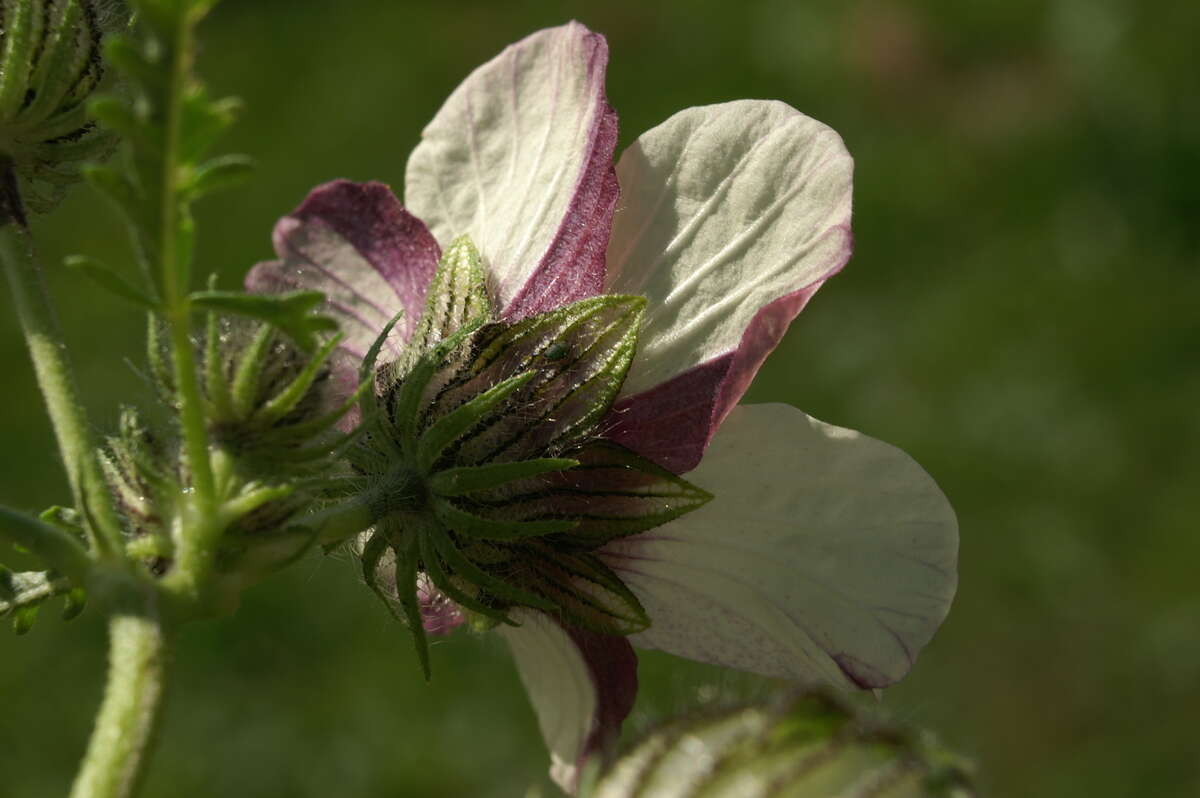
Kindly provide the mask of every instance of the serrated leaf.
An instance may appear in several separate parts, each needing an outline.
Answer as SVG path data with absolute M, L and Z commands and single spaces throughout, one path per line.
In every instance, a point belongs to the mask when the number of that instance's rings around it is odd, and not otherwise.
M 336 331 L 339 327 L 334 319 L 311 312 L 324 302 L 324 295 L 319 292 L 300 291 L 275 294 L 250 294 L 239 292 L 208 290 L 193 293 L 190 298 L 193 309 L 217 311 L 256 319 L 270 324 L 288 335 L 305 351 L 313 351 L 317 345 L 317 333 Z
M 160 307 L 156 301 L 134 286 L 109 267 L 95 259 L 80 255 L 72 255 L 64 259 L 65 266 L 82 274 L 100 287 L 120 298 L 148 310 L 155 311 Z
M 596 779 L 584 781 L 578 793 L 585 798 L 821 798 L 837 795 L 888 798 L 965 798 L 974 794 L 965 766 L 911 732 L 859 720 L 847 708 L 823 694 L 811 694 L 780 703 L 759 705 L 678 720 L 646 737 Z

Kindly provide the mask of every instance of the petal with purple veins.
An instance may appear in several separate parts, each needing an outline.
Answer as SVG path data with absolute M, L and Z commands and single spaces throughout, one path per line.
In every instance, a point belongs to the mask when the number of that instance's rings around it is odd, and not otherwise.
M 381 331 L 397 312 L 404 312 L 380 358 L 385 362 L 398 355 L 422 312 L 428 286 L 437 268 L 441 249 L 421 220 L 404 210 L 388 187 L 380 183 L 354 183 L 341 179 L 314 189 L 300 206 L 276 225 L 273 242 L 280 260 L 257 264 L 245 279 L 249 291 L 318 290 L 327 296 L 324 311 L 338 319 L 345 338 L 340 349 L 360 361 Z
M 617 118 L 605 99 L 604 82 L 608 53 L 604 38 L 575 23 L 533 33 L 470 74 L 449 98 L 425 130 L 407 165 L 406 202 L 442 242 L 467 233 L 476 243 L 495 282 L 493 287 L 508 318 L 523 318 L 603 291 L 605 253 L 618 192 L 612 157 L 617 137 Z
M 843 266 L 849 257 L 852 161 L 836 132 L 779 102 L 740 101 L 684 110 L 641 137 L 622 154 L 617 170 L 623 196 L 608 250 L 606 291 L 646 295 L 649 307 L 639 340 L 639 350 L 612 418 L 612 438 L 676 471 L 694 468 L 717 426 L 739 399 L 760 365 L 819 286 Z
M 611 542 L 598 552 L 639 598 L 651 620 L 651 628 L 630 638 L 637 645 L 769 676 L 868 688 L 887 686 L 901 678 L 947 614 L 956 586 L 957 522 L 946 498 L 925 471 L 900 450 L 852 431 L 824 424 L 784 404 L 736 407 L 716 436 L 702 463 L 688 478 L 716 496 L 709 504 L 656 530 Z

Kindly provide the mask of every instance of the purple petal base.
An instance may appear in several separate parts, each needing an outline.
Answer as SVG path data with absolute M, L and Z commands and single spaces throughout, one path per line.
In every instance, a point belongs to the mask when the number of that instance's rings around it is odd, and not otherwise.
M 824 282 L 843 268 L 851 254 L 851 235 L 848 227 L 841 227 L 847 243 L 836 261 L 819 279 L 762 307 L 748 325 L 736 349 L 692 368 L 650 389 L 618 401 L 606 418 L 604 436 L 627 447 L 677 474 L 685 473 L 696 467 L 716 430 L 744 393 L 765 359 L 781 341 L 791 322 L 802 310 Z
M 596 709 L 591 730 L 577 764 L 580 772 L 588 759 L 594 755 L 606 756 L 612 753 L 620 733 L 622 723 L 632 710 L 638 689 L 637 660 L 634 650 L 626 637 L 602 634 L 564 625 L 564 629 L 578 648 L 588 668 L 596 693 Z
M 589 32 L 585 34 L 588 80 L 598 94 L 603 110 L 595 116 L 587 139 L 590 143 L 586 164 L 580 174 L 573 196 L 554 238 L 536 269 L 505 309 L 505 316 L 512 321 L 557 308 L 574 301 L 603 293 L 606 253 L 619 192 L 613 156 L 618 136 L 618 116 L 605 100 L 604 81 L 609 49 L 603 36 Z

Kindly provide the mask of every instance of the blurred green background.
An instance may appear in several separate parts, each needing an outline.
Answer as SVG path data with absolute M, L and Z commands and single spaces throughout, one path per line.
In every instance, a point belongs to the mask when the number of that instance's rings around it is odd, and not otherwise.
M 1196 504 L 1200 393 L 1197 246 L 1200 241 L 1200 106 L 1195 99 L 1200 4 L 1105 0 L 903 3 L 893 0 L 805 3 L 780 0 L 554 3 L 241 1 L 222 4 L 202 29 L 201 71 L 215 92 L 244 97 L 248 110 L 227 145 L 260 161 L 257 181 L 200 207 L 200 266 L 233 287 L 248 266 L 271 255 L 269 229 L 316 184 L 335 177 L 384 180 L 401 189 L 406 158 L 427 119 L 469 70 L 530 31 L 576 17 L 609 37 L 609 99 L 621 116 L 623 144 L 680 108 L 744 97 L 780 98 L 839 130 L 856 158 L 856 255 L 802 315 L 751 391 L 750 401 L 782 401 L 901 446 L 936 475 L 961 521 L 961 588 L 951 616 L 904 683 L 886 694 L 881 708 L 895 717 L 927 727 L 976 760 L 983 790 L 996 796 L 1194 796 L 1200 794 L 1200 603 Z M 236 617 L 186 628 L 179 645 L 160 747 L 147 784 L 146 796 L 520 796 L 544 780 L 545 752 L 515 673 L 499 640 L 464 635 L 435 646 L 433 684 L 422 683 L 407 636 L 358 582 L 352 562 L 314 556 L 251 592 Z M 48 609 L 27 638 L 0 633 L 0 796 L 65 795 L 100 696 L 105 628 L 95 612 L 65 625 Z M 54 268 L 52 278 L 94 422 L 111 429 L 119 402 L 151 403 L 141 369 L 141 319 Z M 0 502 L 32 510 L 64 500 L 65 489 L 16 324 L 0 316 L 5 398 L 0 430 Z M 646 654 L 634 729 L 692 703 L 765 690 L 753 679 Z M 36 228 L 46 263 L 82 251 L 112 263 L 128 262 L 124 229 L 88 189 L 81 188 Z

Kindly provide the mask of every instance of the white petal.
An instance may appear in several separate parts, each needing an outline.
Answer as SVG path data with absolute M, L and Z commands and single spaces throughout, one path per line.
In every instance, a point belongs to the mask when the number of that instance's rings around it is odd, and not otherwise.
M 597 696 L 584 658 L 563 628 L 539 612 L 517 609 L 510 615 L 521 627 L 501 626 L 499 631 L 509 644 L 522 681 L 534 706 L 541 731 L 549 749 L 552 761 L 551 775 L 559 785 L 574 781 L 576 764 L 587 740 L 597 705 Z
M 537 292 L 562 292 L 563 271 L 572 269 L 576 260 L 595 261 L 587 270 L 593 294 L 602 288 L 603 248 L 615 198 L 615 181 L 604 177 L 611 174 L 617 123 L 605 101 L 603 81 L 608 51 L 603 39 L 575 22 L 558 28 L 541 31 L 513 45 L 471 74 L 452 94 L 425 130 L 407 165 L 406 204 L 444 243 L 463 233 L 471 235 L 496 281 L 501 304 L 507 307 L 541 268 Z M 525 300 L 534 309 L 542 309 L 534 296 Z M 592 229 L 601 228 L 600 240 L 593 241 Z
M 901 450 L 851 431 L 825 424 L 783 404 L 736 407 L 717 434 L 701 464 L 688 478 L 716 495 L 710 504 L 657 530 L 609 544 L 602 553 L 643 603 L 653 625 L 632 639 L 633 644 L 771 676 L 870 688 L 888 685 L 903 676 L 946 615 L 956 587 L 957 521 L 946 499 L 930 476 Z
M 605 635 L 580 629 L 569 630 L 542 613 L 518 607 L 509 614 L 521 626 L 499 626 L 499 632 L 509 643 L 522 681 L 528 692 L 551 755 L 551 777 L 568 792 L 575 791 L 581 767 L 593 756 L 608 753 L 616 741 L 622 723 L 631 710 L 637 692 L 637 661 L 626 637 Z
M 649 389 L 694 366 L 736 350 L 757 312 L 769 303 L 819 283 L 840 268 L 849 257 L 852 161 L 835 131 L 780 102 L 740 101 L 684 110 L 643 135 L 623 153 L 616 169 L 622 195 L 607 254 L 607 292 L 647 295 L 649 304 L 636 359 L 622 391 L 628 396 Z

